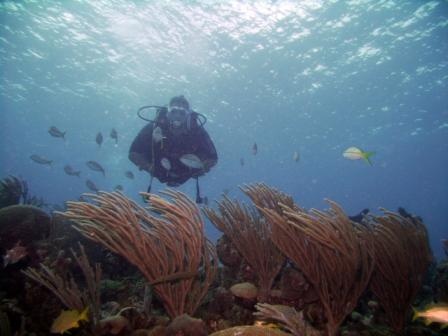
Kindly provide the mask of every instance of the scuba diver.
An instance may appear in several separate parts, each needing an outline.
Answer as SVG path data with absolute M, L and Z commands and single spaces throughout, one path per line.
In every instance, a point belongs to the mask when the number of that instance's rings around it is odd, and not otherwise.
M 149 122 L 139 133 L 133 141 L 129 151 L 129 158 L 139 169 L 149 172 L 151 176 L 148 192 L 150 192 L 154 176 L 162 183 L 166 183 L 170 187 L 180 186 L 191 178 L 196 178 L 196 203 L 201 203 L 206 200 L 200 196 L 198 177 L 203 175 L 216 165 L 218 159 L 215 147 L 209 135 L 204 127 L 206 117 L 190 109 L 189 101 L 182 95 L 171 98 L 168 107 L 156 106 L 143 106 L 138 111 L 139 118 Z M 156 116 L 154 120 L 149 120 L 141 116 L 141 112 L 146 109 L 156 109 Z

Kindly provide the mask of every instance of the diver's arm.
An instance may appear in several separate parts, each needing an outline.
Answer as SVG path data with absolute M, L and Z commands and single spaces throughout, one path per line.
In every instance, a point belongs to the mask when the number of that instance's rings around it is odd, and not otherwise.
M 201 160 L 204 165 L 204 167 L 201 172 L 201 174 L 208 172 L 213 166 L 215 166 L 218 160 L 217 152 L 215 146 L 206 130 L 202 127 L 198 128 L 197 140 L 199 143 L 199 147 L 197 153 L 198 156 Z
M 152 158 L 152 151 L 151 149 L 152 143 L 153 123 L 149 123 L 141 130 L 132 143 L 129 152 L 129 160 L 133 162 L 140 170 L 145 170 L 150 172 L 151 168 Z

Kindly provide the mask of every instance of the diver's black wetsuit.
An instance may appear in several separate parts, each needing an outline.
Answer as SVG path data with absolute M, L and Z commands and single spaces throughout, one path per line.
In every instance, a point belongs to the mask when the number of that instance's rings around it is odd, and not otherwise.
M 197 118 L 192 118 L 190 127 L 179 134 L 173 134 L 170 130 L 168 120 L 164 116 L 155 121 L 148 124 L 141 130 L 134 140 L 129 151 L 129 158 L 139 169 L 148 171 L 152 176 L 157 178 L 162 183 L 167 183 L 168 186 L 177 186 L 186 182 L 189 178 L 201 176 L 210 170 L 216 164 L 218 159 L 215 147 L 204 127 L 198 123 Z M 199 169 L 191 168 L 185 165 L 179 160 L 181 156 L 187 154 L 195 154 L 202 162 L 205 168 Z M 153 131 L 156 127 L 160 127 L 164 137 L 160 142 L 153 141 Z M 161 160 L 165 158 L 169 161 L 171 168 L 167 169 L 162 165 Z

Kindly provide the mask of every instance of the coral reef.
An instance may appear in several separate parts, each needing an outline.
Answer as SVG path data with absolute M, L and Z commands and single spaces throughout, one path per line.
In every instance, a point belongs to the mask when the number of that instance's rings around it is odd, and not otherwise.
M 212 333 L 210 336 L 287 336 L 291 334 L 275 329 L 266 327 L 254 326 L 238 326 Z
M 119 193 L 103 193 L 84 196 L 84 202 L 68 202 L 67 211 L 51 216 L 36 207 L 13 205 L 0 209 L 0 245 L 4 250 L 23 245 L 35 247 L 35 259 L 25 259 L 4 269 L 0 278 L 0 329 L 1 333 L 47 335 L 52 321 L 65 307 L 80 309 L 90 306 L 90 321 L 71 331 L 74 335 L 117 336 L 240 335 L 375 335 L 392 336 L 399 332 L 411 335 L 437 335 L 441 332 L 437 325 L 426 326 L 420 321 L 411 322 L 408 313 L 412 304 L 423 305 L 427 302 L 448 300 L 448 269 L 446 259 L 431 268 L 424 278 L 431 256 L 425 227 L 419 219 L 402 209 L 400 214 L 385 211 L 383 217 L 365 213 L 360 224 L 351 220 L 336 203 L 330 201 L 330 210 L 305 210 L 295 204 L 291 197 L 263 184 L 255 184 L 241 188 L 252 204 L 245 205 L 225 197 L 215 210 L 208 208 L 204 212 L 224 234 L 218 241 L 216 250 L 204 235 L 204 224 L 199 210 L 193 202 L 180 192 L 168 191 L 162 196 L 143 193 L 150 209 L 145 209 Z M 11 188 L 18 188 L 18 182 L 11 178 Z M 82 241 L 80 253 L 73 250 Z M 22 273 L 24 266 L 33 266 Z M 54 296 L 41 287 L 46 286 Z M 391 310 L 390 304 L 400 308 Z
M 0 209 L 0 254 L 2 257 L 1 264 L 2 270 L 0 273 L 0 289 L 5 292 L 5 296 L 9 298 L 23 296 L 24 280 L 20 270 L 29 265 L 37 265 L 41 259 L 40 253 L 41 247 L 51 230 L 51 220 L 50 216 L 40 209 L 33 206 L 25 205 L 12 205 Z
M 439 263 L 435 269 L 434 274 L 433 282 L 434 286 L 434 301 L 439 302 L 448 302 L 448 262 L 444 261 Z
M 73 249 L 72 253 L 84 276 L 86 285 L 86 289 L 81 290 L 71 274 L 66 280 L 64 275 L 58 274 L 54 272 L 42 263 L 40 269 L 29 268 L 23 272 L 26 276 L 35 281 L 49 290 L 63 303 L 66 308 L 74 310 L 82 311 L 85 307 L 89 307 L 89 320 L 93 330 L 96 327 L 100 319 L 100 293 L 101 267 L 99 263 L 92 267 L 87 256 L 82 245 L 80 245 L 80 255 L 77 255 Z
M 167 327 L 165 332 L 167 336 L 188 335 L 203 336 L 207 336 L 208 334 L 206 327 L 203 321 L 199 319 L 193 318 L 186 314 L 181 315 L 176 317 Z
M 1 209 L 0 210 L 0 235 L 1 239 L 0 244 L 0 248 L 5 250 L 12 247 L 20 240 L 22 244 L 27 245 L 37 241 L 45 239 L 50 234 L 51 226 L 51 217 L 41 209 L 30 205 L 12 205 Z

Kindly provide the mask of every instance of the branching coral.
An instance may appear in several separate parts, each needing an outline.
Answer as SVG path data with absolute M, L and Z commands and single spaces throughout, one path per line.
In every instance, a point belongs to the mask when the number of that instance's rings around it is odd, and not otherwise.
M 204 209 L 204 211 L 213 224 L 227 236 L 232 242 L 235 247 L 251 267 L 256 271 L 259 281 L 259 301 L 266 302 L 274 280 L 285 263 L 286 258 L 273 243 L 270 238 L 271 231 L 269 223 L 259 214 L 257 210 L 241 204 L 236 201 L 232 201 L 225 196 L 223 201 L 218 204 L 219 213 L 209 208 Z M 276 204 L 276 200 L 277 194 L 273 193 L 269 195 L 264 194 L 263 202 L 258 198 L 259 202 L 263 204 Z M 242 189 L 247 193 L 255 198 L 257 186 Z
M 12 205 L 19 204 L 22 197 L 26 194 L 27 188 L 26 182 L 14 176 L 9 176 L 0 180 L 0 208 Z
M 409 308 L 422 284 L 424 275 L 432 259 L 432 254 L 429 246 L 427 230 L 423 224 L 416 218 L 404 217 L 392 212 L 385 211 L 384 216 L 370 217 L 370 221 L 374 228 L 375 237 L 374 246 L 376 257 L 376 264 L 372 277 L 370 287 L 384 309 L 393 329 L 398 333 L 403 330 Z
M 41 208 L 48 206 L 43 199 L 44 198 L 34 196 L 30 196 L 28 192 L 28 185 L 26 181 L 20 178 L 11 175 L 1 180 L 0 181 L 0 208 L 12 205 L 23 204 L 29 205 Z
M 285 205 L 293 209 L 301 210 L 297 206 L 294 202 L 292 197 L 263 183 L 256 183 L 251 185 L 247 185 L 242 188 L 242 190 L 252 201 L 258 208 L 262 208 L 271 209 L 275 211 L 279 214 L 283 212 L 281 204 Z
M 27 276 L 45 287 L 58 297 L 65 306 L 70 309 L 75 309 L 79 311 L 83 310 L 87 306 L 89 306 L 94 325 L 99 321 L 100 313 L 100 293 L 101 269 L 100 265 L 96 264 L 94 269 L 90 264 L 87 256 L 82 245 L 80 244 L 81 255 L 77 255 L 73 249 L 72 252 L 73 255 L 82 271 L 86 281 L 87 286 L 87 290 L 81 290 L 72 276 L 67 282 L 63 276 L 54 272 L 46 266 L 41 263 L 41 270 L 30 268 L 22 272 Z
M 365 227 L 352 222 L 335 202 L 329 201 L 331 208 L 328 212 L 324 212 L 312 209 L 308 213 L 297 207 L 292 208 L 286 205 L 282 205 L 282 215 L 274 210 L 265 208 L 261 209 L 265 215 L 273 223 L 272 234 L 272 239 L 282 252 L 286 254 L 301 270 L 316 289 L 326 314 L 328 335 L 335 335 L 344 318 L 355 308 L 358 299 L 366 287 L 372 273 L 374 262 L 371 232 Z
M 215 275 L 217 267 L 217 259 L 214 247 L 205 237 L 203 223 L 197 206 L 183 194 L 174 190 L 169 190 L 163 193 L 174 201 L 172 203 L 154 194 L 142 194 L 150 203 L 150 212 L 119 193 L 111 193 L 101 192 L 96 195 L 87 195 L 92 198 L 93 203 L 81 202 L 67 202 L 67 211 L 61 214 L 75 223 L 75 228 L 88 238 L 100 243 L 114 252 L 119 254 L 136 266 L 153 286 L 156 294 L 162 301 L 166 310 L 170 317 L 175 317 L 185 313 L 192 315 L 200 304 L 210 285 Z
M 442 240 L 443 249 L 446 257 L 448 257 L 448 239 L 442 239 L 441 242 Z

